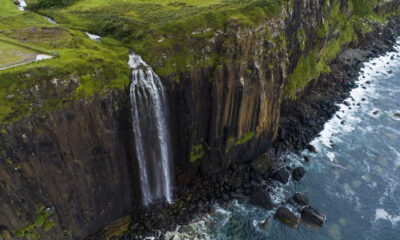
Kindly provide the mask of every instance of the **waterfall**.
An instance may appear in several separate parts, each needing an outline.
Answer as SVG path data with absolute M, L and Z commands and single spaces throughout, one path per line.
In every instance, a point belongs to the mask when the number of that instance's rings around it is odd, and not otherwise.
M 139 55 L 131 52 L 128 64 L 132 71 L 130 91 L 133 130 L 135 142 L 135 147 L 138 161 L 143 204 L 147 205 L 155 199 L 164 199 L 170 203 L 172 202 L 171 175 L 171 163 L 170 138 L 166 114 L 167 111 L 165 95 L 160 79 L 150 66 L 145 63 Z

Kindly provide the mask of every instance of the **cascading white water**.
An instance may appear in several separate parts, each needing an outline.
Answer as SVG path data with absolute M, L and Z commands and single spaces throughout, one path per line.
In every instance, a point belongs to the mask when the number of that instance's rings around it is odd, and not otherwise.
M 172 195 L 171 166 L 170 138 L 167 121 L 166 112 L 166 100 L 162 84 L 160 79 L 150 66 L 145 63 L 140 56 L 132 52 L 129 57 L 128 65 L 130 66 L 132 73 L 131 79 L 130 94 L 132 110 L 132 120 L 136 151 L 139 167 L 143 204 L 147 205 L 155 199 L 160 199 L 164 198 L 167 202 L 171 203 L 173 199 Z

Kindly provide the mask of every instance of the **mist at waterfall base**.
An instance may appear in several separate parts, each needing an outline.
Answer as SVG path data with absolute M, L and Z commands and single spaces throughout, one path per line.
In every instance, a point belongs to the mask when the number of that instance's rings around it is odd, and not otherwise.
M 400 119 L 393 114 L 400 113 L 400 56 L 398 52 L 393 52 L 366 63 L 358 80 L 358 87 L 353 89 L 347 105 L 341 104 L 340 109 L 332 119 L 324 125 L 324 129 L 312 143 L 318 149 L 318 153 L 303 152 L 301 156 L 288 153 L 284 158 L 289 158 L 292 166 L 302 166 L 308 171 L 301 183 L 291 181 L 285 186 L 281 185 L 271 196 L 275 204 L 284 202 L 297 191 L 309 198 L 310 205 L 327 216 L 327 221 L 321 229 L 311 229 L 301 224 L 296 230 L 290 229 L 273 219 L 274 210 L 268 211 L 245 202 L 243 203 L 234 202 L 231 207 L 216 206 L 216 212 L 202 219 L 196 219 L 192 225 L 178 227 L 177 231 L 167 232 L 167 239 L 224 239 L 228 240 L 257 239 L 370 239 L 382 239 L 386 240 L 400 239 Z M 271 216 L 269 226 L 265 227 L 260 224 L 267 216 Z M 309 163 L 304 163 L 303 158 L 304 154 L 310 157 Z M 396 45 L 395 50 L 399 51 L 400 47 Z
M 170 203 L 172 202 L 171 175 L 171 166 L 170 137 L 168 129 L 167 115 L 167 107 L 165 93 L 160 79 L 150 66 L 145 63 L 140 56 L 132 52 L 130 55 L 128 64 L 132 70 L 131 79 L 132 81 L 130 89 L 132 120 L 132 125 L 134 136 L 136 155 L 138 162 L 141 188 L 143 204 L 148 205 L 154 200 L 159 199 L 163 199 Z

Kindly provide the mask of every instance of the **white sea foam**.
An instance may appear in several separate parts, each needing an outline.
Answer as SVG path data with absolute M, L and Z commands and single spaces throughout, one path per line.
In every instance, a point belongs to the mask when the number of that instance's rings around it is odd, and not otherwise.
M 353 131 L 359 122 L 363 121 L 359 112 L 371 111 L 367 114 L 373 114 L 368 103 L 369 99 L 378 97 L 376 93 L 377 82 L 380 77 L 388 75 L 385 68 L 387 62 L 391 62 L 390 58 L 396 54 L 392 52 L 363 64 L 365 66 L 359 71 L 364 72 L 358 79 L 357 82 L 358 86 L 350 91 L 350 97 L 344 101 L 350 102 L 351 109 L 344 104 L 338 104 L 339 109 L 338 113 L 324 125 L 324 129 L 320 132 L 320 136 L 314 139 L 311 143 L 312 145 L 316 146 L 317 150 L 321 151 L 326 148 L 330 150 L 332 142 L 342 141 L 338 138 L 343 135 Z M 400 40 L 398 40 L 395 49 L 400 50 L 399 44 Z M 351 103 L 360 103 L 360 107 L 355 106 Z M 329 158 L 332 162 L 332 155 L 328 155 Z M 367 100 L 367 103 L 363 103 L 363 99 Z
M 388 53 L 387 55 L 374 59 L 367 63 L 365 63 L 365 67 L 361 70 L 363 73 L 359 78 L 357 82 L 359 86 L 350 92 L 351 97 L 346 100 L 350 103 L 351 109 L 344 104 L 339 104 L 339 110 L 335 116 L 324 125 L 324 128 L 319 137 L 316 138 L 310 143 L 318 149 L 318 154 L 310 153 L 305 150 L 302 154 L 308 154 L 312 156 L 319 156 L 324 159 L 328 158 L 334 166 L 346 171 L 347 169 L 334 161 L 335 157 L 335 152 L 332 148 L 332 143 L 342 142 L 342 136 L 359 128 L 358 123 L 364 121 L 364 117 L 369 115 L 376 118 L 382 116 L 383 112 L 373 116 L 371 115 L 374 110 L 372 101 L 381 97 L 375 92 L 379 85 L 379 81 L 390 75 L 385 72 L 390 69 L 390 67 L 398 64 L 400 58 L 396 57 L 394 61 L 390 59 L 396 53 Z M 335 198 L 347 201 L 355 206 L 357 210 L 361 210 L 361 205 L 360 200 L 356 192 L 352 190 L 349 184 L 343 184 L 341 191 L 337 191 L 334 184 L 325 187 L 327 195 L 334 195 Z M 282 204 L 287 198 L 289 193 L 287 186 L 275 188 L 270 194 L 273 204 Z M 400 216 L 393 216 L 389 214 L 383 209 L 377 209 L 375 220 L 383 219 L 395 224 L 400 221 Z M 219 215 L 218 226 L 222 223 L 222 227 L 228 222 L 232 215 L 232 211 L 221 208 L 217 208 L 215 216 Z M 281 159 L 288 158 L 292 160 L 288 165 L 292 166 L 298 166 L 303 164 L 298 156 L 288 153 Z M 361 177 L 365 180 L 370 188 L 377 188 L 377 183 L 366 176 Z M 397 186 L 393 185 L 393 181 L 389 183 L 383 197 L 387 197 Z M 252 223 L 256 230 L 266 232 L 260 228 L 260 223 L 259 219 L 254 219 Z M 239 206 L 240 211 L 252 211 L 243 205 L 236 202 L 232 205 L 236 208 Z M 317 162 L 312 162 L 313 166 L 313 171 L 317 171 L 316 167 L 323 167 L 324 165 Z M 365 172 L 370 172 L 370 168 L 368 160 L 364 160 L 365 167 Z M 367 132 L 375 132 L 374 128 L 366 126 L 362 131 Z M 354 105 L 360 102 L 360 106 Z M 399 156 L 398 151 L 394 152 Z M 399 50 L 399 46 L 395 46 Z M 344 119 L 344 124 L 341 123 Z
M 382 209 L 376 209 L 375 217 L 375 221 L 378 221 L 379 219 L 386 220 L 390 221 L 393 226 L 395 226 L 400 220 L 400 216 L 393 216 L 389 214 L 386 210 Z
M 334 162 L 336 158 L 335 159 L 335 154 L 332 152 L 327 152 L 326 154 L 331 161 L 332 162 Z
M 206 240 L 211 239 L 211 237 L 207 232 L 206 220 L 201 220 L 196 222 L 195 222 L 185 226 L 185 230 L 184 231 L 180 231 L 182 227 L 183 226 L 177 226 L 175 230 L 167 232 L 165 235 L 165 239 L 178 240 L 190 239 L 197 240 Z
M 279 188 L 274 188 L 270 194 L 271 199 L 274 204 L 279 204 L 285 201 L 288 193 L 286 189 L 282 187 L 277 187 Z

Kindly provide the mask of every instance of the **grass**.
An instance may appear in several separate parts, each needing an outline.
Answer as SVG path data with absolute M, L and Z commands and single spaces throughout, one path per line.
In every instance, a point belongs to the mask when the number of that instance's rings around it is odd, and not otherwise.
M 161 77 L 174 82 L 179 82 L 178 74 L 194 68 L 216 66 L 235 60 L 229 52 L 205 54 L 201 51 L 207 48 L 217 32 L 225 30 L 233 25 L 253 29 L 262 22 L 276 16 L 286 4 L 286 0 L 117 0 L 27 0 L 28 6 L 36 12 L 19 11 L 11 0 L 6 0 L 0 7 L 0 48 L 4 57 L 0 60 L 0 67 L 24 61 L 24 57 L 39 52 L 53 55 L 52 59 L 28 64 L 5 70 L 0 70 L 0 123 L 9 123 L 41 110 L 50 110 L 57 109 L 72 100 L 109 92 L 113 88 L 124 88 L 129 85 L 128 50 L 132 49 L 143 57 Z M 353 13 L 350 19 L 346 19 L 345 13 L 340 11 L 336 0 L 326 22 L 319 27 L 314 48 L 305 52 L 292 74 L 284 91 L 286 96 L 295 97 L 295 92 L 305 86 L 309 81 L 330 70 L 328 64 L 339 52 L 341 46 L 355 39 L 352 27 L 361 18 L 370 17 L 373 13 L 364 11 L 362 6 L 372 6 L 379 0 L 351 0 L 351 6 Z M 305 50 L 306 42 L 304 31 L 299 30 L 297 37 L 300 43 L 301 50 Z M 86 35 L 86 31 L 102 36 L 102 42 L 90 41 Z M 340 32 L 338 39 L 326 41 L 328 34 L 333 29 Z M 285 35 L 279 35 L 277 49 L 286 48 Z M 56 20 L 59 24 L 53 25 L 37 13 L 48 16 Z M 224 47 L 234 47 L 234 42 L 229 38 L 224 41 Z M 201 149 L 194 148 L 193 159 L 200 157 Z
M 4 17 L 7 17 L 17 15 L 21 15 L 22 13 L 22 11 L 18 10 L 18 9 L 15 4 L 14 4 L 12 0 L 2 0 L 2 2 L 0 6 L 0 19 Z
M 90 40 L 85 33 L 60 26 L 51 24 L 41 16 L 32 12 L 23 12 L 18 10 L 17 14 L 9 14 L 0 20 L 0 51 L 0 66 L 4 66 L 22 62 L 36 53 L 43 53 L 55 56 L 52 59 L 30 63 L 0 71 L 0 123 L 9 123 L 41 110 L 50 110 L 57 109 L 72 100 L 91 96 L 108 92 L 112 88 L 124 88 L 129 85 L 129 69 L 126 63 L 128 56 L 128 49 L 120 46 L 118 41 L 106 38 L 100 43 Z M 4 12 L 8 5 L 0 5 L 0 12 Z
M 252 139 L 253 138 L 255 133 L 253 131 L 249 131 L 245 136 L 239 139 L 236 143 L 236 145 L 240 145 L 245 143 Z
M 274 16 L 283 6 L 283 0 L 222 0 L 214 1 L 186 0 L 182 1 L 162 0 L 152 0 L 148 1 L 140 0 L 116 0 L 112 1 L 106 0 L 78 0 L 73 4 L 65 8 L 43 9 L 38 11 L 49 16 L 71 28 L 86 31 L 120 40 L 125 47 L 133 49 L 143 57 L 154 69 L 160 76 L 175 81 L 180 80 L 172 75 L 176 73 L 189 70 L 194 67 L 207 66 L 213 65 L 220 56 L 205 56 L 199 51 L 207 46 L 217 30 L 223 30 L 230 21 L 234 20 L 242 26 L 256 26 L 263 20 Z
M 370 22 L 372 21 L 385 22 L 385 16 L 379 16 L 371 9 L 379 2 L 376 0 L 352 0 L 350 5 L 351 15 L 349 19 L 346 13 L 340 9 L 340 1 L 334 1 L 329 13 L 323 24 L 321 23 L 317 29 L 314 48 L 302 55 L 295 69 L 288 77 L 288 83 L 284 90 L 284 95 L 295 100 L 297 91 L 302 89 L 313 79 L 315 79 L 322 74 L 330 72 L 329 64 L 337 55 L 340 51 L 343 45 L 357 40 L 355 33 L 355 27 L 361 28 L 362 32 L 365 33 L 372 30 Z M 329 32 L 335 32 L 338 34 L 338 38 L 328 40 Z M 326 13 L 329 11 L 325 8 Z
M 200 159 L 203 158 L 206 152 L 205 153 L 205 148 L 202 143 L 198 145 L 192 146 L 192 149 L 190 153 L 190 161 L 193 165 L 194 164 Z
M 40 232 L 46 232 L 50 230 L 51 230 L 55 223 L 50 220 L 51 216 L 54 215 L 54 210 L 48 210 L 43 206 L 39 206 L 36 212 L 34 221 L 31 223 L 26 223 L 26 225 L 15 231 L 14 232 L 15 236 L 20 238 L 24 237 L 28 239 L 40 239 Z
M 4 42 L 0 40 L 0 69 L 14 65 L 21 64 L 27 61 L 33 60 L 38 52 L 12 44 L 5 42 Z

